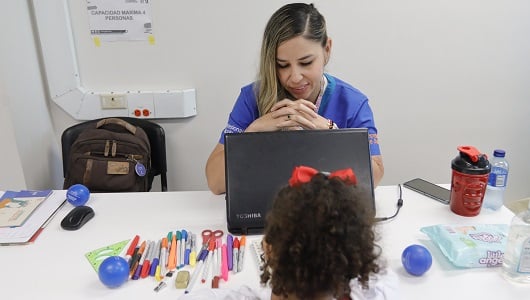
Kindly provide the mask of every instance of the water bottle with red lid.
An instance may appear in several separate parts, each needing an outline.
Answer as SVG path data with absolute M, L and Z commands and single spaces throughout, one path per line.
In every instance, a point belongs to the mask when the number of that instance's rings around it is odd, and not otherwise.
M 458 146 L 459 155 L 451 162 L 452 170 L 450 206 L 451 210 L 458 215 L 467 216 L 475 216 L 479 214 L 481 209 L 491 167 L 486 155 L 481 152 L 473 146 Z

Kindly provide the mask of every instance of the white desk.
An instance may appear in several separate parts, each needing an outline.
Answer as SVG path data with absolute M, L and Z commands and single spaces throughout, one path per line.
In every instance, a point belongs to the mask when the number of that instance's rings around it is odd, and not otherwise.
M 172 280 L 166 288 L 155 294 L 153 290 L 157 283 L 152 277 L 130 281 L 116 289 L 109 289 L 101 284 L 95 272 L 84 256 L 87 252 L 131 238 L 137 234 L 143 239 L 156 239 L 164 236 L 170 231 L 186 229 L 198 233 L 203 229 L 226 229 L 224 196 L 217 196 L 206 191 L 200 192 L 133 193 L 119 194 L 93 194 L 87 204 L 95 209 L 96 216 L 78 231 L 65 231 L 60 226 L 60 221 L 73 207 L 67 203 L 42 233 L 35 243 L 30 245 L 0 247 L 0 282 L 2 299 L 175 299 L 184 292 L 175 288 Z M 438 224 L 450 224 L 509 223 L 513 214 L 504 207 L 498 212 L 483 211 L 478 217 L 463 217 L 453 214 L 447 206 L 403 188 L 404 205 L 396 219 L 382 223 L 377 229 L 383 235 L 380 242 L 390 267 L 399 275 L 401 299 L 527 299 L 530 292 L 530 285 L 517 285 L 506 281 L 499 275 L 499 269 L 455 269 L 419 229 L 423 226 Z M 405 247 L 414 243 L 424 244 L 430 249 L 434 258 L 432 267 L 424 276 L 416 277 L 407 274 L 401 264 L 401 253 Z M 243 272 L 236 274 L 230 273 L 228 282 L 221 281 L 221 286 L 236 288 L 242 284 L 257 286 L 259 281 L 254 257 L 250 253 L 251 249 L 247 247 Z M 383 186 L 376 189 L 378 216 L 388 216 L 394 214 L 397 196 L 397 186 Z M 197 282 L 194 289 L 205 287 Z M 259 239 L 257 235 L 248 239 Z

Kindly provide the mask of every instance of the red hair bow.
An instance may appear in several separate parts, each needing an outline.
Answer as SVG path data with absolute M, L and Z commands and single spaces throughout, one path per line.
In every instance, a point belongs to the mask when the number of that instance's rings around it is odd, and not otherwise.
M 338 170 L 330 173 L 322 172 L 310 167 L 306 166 L 298 166 L 294 168 L 294 169 L 290 179 L 289 180 L 289 184 L 291 187 L 295 187 L 305 183 L 309 182 L 313 176 L 319 173 L 322 173 L 328 176 L 328 178 L 338 178 L 348 184 L 357 185 L 357 179 L 355 174 L 351 168 Z

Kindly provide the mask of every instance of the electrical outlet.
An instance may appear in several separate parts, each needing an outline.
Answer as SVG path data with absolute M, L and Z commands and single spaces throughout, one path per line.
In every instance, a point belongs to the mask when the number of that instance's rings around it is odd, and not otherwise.
M 126 96 L 122 94 L 108 94 L 104 95 L 100 95 L 101 103 L 101 108 L 104 109 L 123 109 L 127 108 L 127 103 Z

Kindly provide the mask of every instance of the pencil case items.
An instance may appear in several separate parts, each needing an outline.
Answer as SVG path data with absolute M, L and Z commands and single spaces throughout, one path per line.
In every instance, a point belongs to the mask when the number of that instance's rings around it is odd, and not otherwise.
M 509 227 L 507 224 L 453 225 L 440 225 L 423 227 L 419 230 L 428 235 L 441 251 L 451 262 L 454 266 L 465 268 L 499 267 L 502 265 Z

